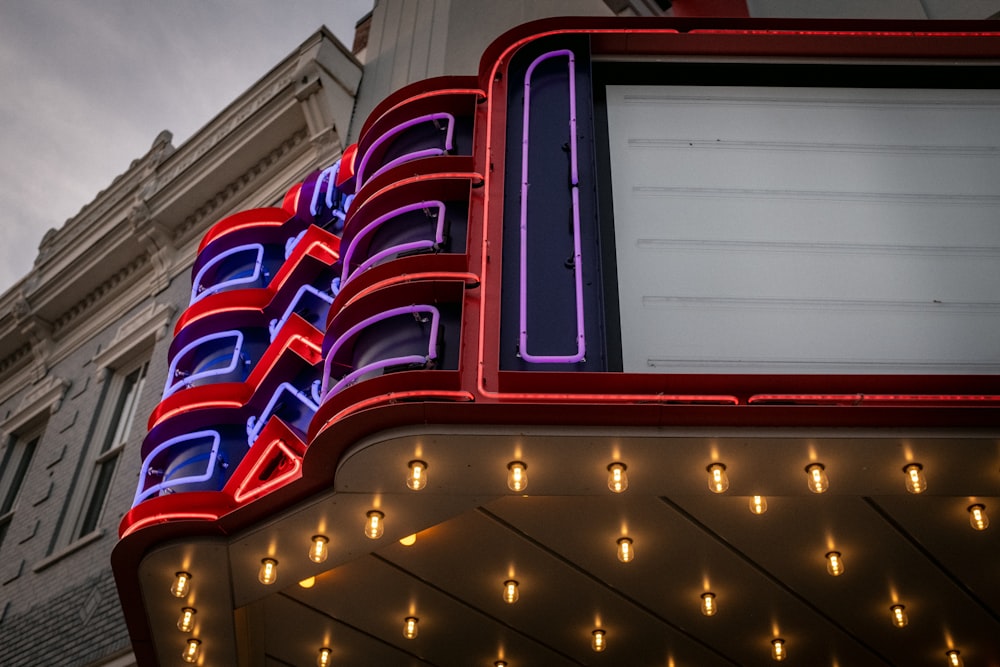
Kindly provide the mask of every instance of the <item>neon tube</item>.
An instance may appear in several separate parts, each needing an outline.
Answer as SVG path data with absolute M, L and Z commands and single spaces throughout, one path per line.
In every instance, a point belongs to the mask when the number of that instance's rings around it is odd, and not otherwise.
M 388 130 L 374 142 L 365 153 L 357 170 L 357 184 L 356 191 L 360 191 L 364 182 L 373 178 L 391 168 L 409 161 L 425 157 L 444 155 L 452 150 L 455 120 L 453 114 L 441 112 L 421 116 L 402 123 Z M 419 124 L 425 122 L 437 121 L 438 120 L 448 120 L 444 148 L 430 148 L 420 150 L 400 156 L 384 164 L 366 179 L 365 173 L 368 162 L 375 149 L 398 134 Z
M 343 268 L 341 280 L 341 290 L 352 277 L 366 270 L 382 259 L 393 254 L 415 250 L 428 249 L 440 246 L 443 242 L 445 218 L 445 206 L 443 202 L 435 200 L 420 202 L 401 207 L 379 217 L 367 225 L 354 236 L 343 254 Z M 350 270 L 350 263 L 360 239 L 372 233 L 385 223 L 390 220 L 410 212 L 425 209 L 436 206 L 438 215 L 434 239 L 409 242 L 385 249 L 374 255 L 370 256 L 353 271 Z
M 281 317 L 270 321 L 268 325 L 270 340 L 273 343 L 277 335 L 295 310 L 306 293 L 310 293 L 316 297 L 324 301 L 331 306 L 333 302 L 333 297 L 308 284 L 304 284 L 298 290 Z
M 436 345 L 440 316 L 440 312 L 432 305 L 415 305 L 395 308 L 367 318 L 351 327 L 334 342 L 325 358 L 322 387 L 323 402 L 365 373 L 398 364 L 425 363 L 437 357 Z M 329 390 L 332 363 L 337 352 L 350 338 L 371 325 L 400 315 L 415 315 L 419 313 L 429 313 L 431 317 L 431 327 L 429 335 L 428 351 L 426 356 L 409 355 L 381 360 L 354 370 L 336 383 L 333 388 Z
M 747 400 L 748 404 L 792 403 L 807 404 L 827 404 L 850 405 L 875 404 L 912 404 L 921 405 L 934 404 L 977 403 L 1000 403 L 1000 395 L 907 395 L 885 394 L 862 394 L 760 394 L 752 396 Z
M 218 457 L 221 437 L 216 430 L 203 430 L 174 437 L 154 448 L 144 460 L 140 472 L 139 483 L 132 507 L 134 507 L 147 498 L 163 490 L 179 485 L 206 481 L 212 477 Z M 153 474 L 150 470 L 150 466 L 157 455 L 166 450 L 188 441 L 207 437 L 212 439 L 212 444 L 205 472 L 199 475 L 192 475 L 170 480 L 163 481 L 143 491 L 144 481 Z
M 237 285 L 249 283 L 256 281 L 260 275 L 262 269 L 264 250 L 263 245 L 259 243 L 251 243 L 238 246 L 225 251 L 215 257 L 199 270 L 193 282 L 190 303 L 190 305 L 209 295 Z M 226 258 L 235 254 L 252 249 L 256 251 L 253 273 L 249 276 L 243 276 L 224 281 L 208 287 L 203 286 L 201 282 L 206 272 Z
M 260 472 L 270 463 L 272 459 L 262 456 L 255 461 L 243 482 L 233 492 L 233 498 L 236 502 L 241 504 L 249 500 L 265 494 L 276 488 L 284 485 L 300 475 L 302 467 L 301 455 L 289 448 L 283 439 L 276 439 L 271 442 L 284 455 L 291 465 L 290 469 L 269 479 L 265 482 L 248 490 L 251 484 L 258 481 Z
M 306 394 L 288 382 L 282 382 L 272 394 L 265 408 L 259 417 L 252 416 L 247 419 L 247 439 L 249 447 L 253 445 L 278 404 L 282 393 L 286 392 L 291 394 L 300 401 L 314 414 L 319 407 Z
M 163 400 L 184 386 L 189 386 L 195 381 L 214 376 L 227 374 L 235 370 L 238 364 L 244 341 L 244 335 L 242 331 L 235 329 L 206 335 L 199 338 L 185 346 L 175 355 L 168 368 L 166 385 L 162 396 Z M 171 381 L 184 372 L 177 367 L 187 353 L 207 343 L 227 338 L 234 338 L 232 355 L 226 367 L 217 369 L 211 369 L 182 376 L 181 380 Z
M 584 359 L 586 347 L 584 321 L 579 200 L 576 112 L 575 63 L 573 51 L 563 49 L 541 55 L 530 64 L 525 73 L 523 114 L 520 199 L 520 295 L 519 318 L 519 356 L 528 363 L 577 363 Z M 569 86 L 569 119 L 572 209 L 573 215 L 573 246 L 577 341 L 577 352 L 569 355 L 535 355 L 530 353 L 528 347 L 527 301 L 528 297 L 527 244 L 529 173 L 528 167 L 531 77 L 536 66 L 550 58 L 568 56 Z
M 487 310 L 480 306 L 479 317 L 476 390 L 479 396 L 497 400 L 518 400 L 611 402 L 618 403 L 649 402 L 659 403 L 663 402 L 678 403 L 693 402 L 738 405 L 738 397 L 727 395 L 701 395 L 697 396 L 650 394 L 557 394 L 538 392 L 498 392 L 486 387 L 487 358 L 486 353 Z M 491 188 L 492 172 L 483 169 L 482 242 L 480 260 L 480 281 L 483 293 L 487 293 L 487 287 L 491 238 L 489 232 Z M 511 54 L 531 42 L 552 35 L 578 33 L 570 29 L 558 29 L 528 36 L 509 45 L 496 57 L 489 75 L 489 81 L 498 81 L 500 67 L 508 62 Z M 494 148 L 494 104 L 493 95 L 487 95 L 486 100 L 485 156 L 492 155 Z M 635 29 L 632 34 L 679 34 L 675 29 Z M 585 31 L 590 34 L 612 33 L 611 29 Z

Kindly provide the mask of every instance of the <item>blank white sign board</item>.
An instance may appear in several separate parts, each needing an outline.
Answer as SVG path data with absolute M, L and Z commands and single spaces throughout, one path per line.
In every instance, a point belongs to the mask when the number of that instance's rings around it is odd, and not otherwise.
M 1000 372 L 1000 92 L 993 90 L 943 90 L 678 86 L 610 86 L 607 92 L 615 235 L 624 371 L 672 373 L 971 374 Z

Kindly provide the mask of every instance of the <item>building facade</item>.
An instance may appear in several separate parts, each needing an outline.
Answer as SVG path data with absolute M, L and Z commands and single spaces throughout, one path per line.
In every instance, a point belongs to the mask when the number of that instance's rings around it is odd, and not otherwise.
M 799 473 L 822 457 L 835 483 L 856 476 L 832 510 L 772 481 L 771 536 L 782 510 L 789 530 L 807 532 L 808 511 L 824 517 L 827 543 L 817 558 L 862 561 L 864 536 L 916 554 L 891 574 L 923 573 L 929 587 L 904 605 L 942 665 L 949 650 L 996 665 L 997 576 L 988 574 L 991 543 L 955 537 L 954 556 L 943 555 L 936 530 L 920 533 L 921 511 L 882 479 L 862 472 L 889 460 L 899 471 L 918 457 L 941 497 L 928 524 L 950 522 L 946 499 L 958 499 L 961 511 L 996 499 L 997 389 L 989 342 L 953 358 L 935 347 L 945 370 L 911 376 L 896 367 L 852 383 L 810 370 L 782 383 L 773 368 L 684 384 L 637 371 L 626 355 L 648 343 L 616 328 L 605 276 L 586 273 L 573 240 L 600 245 L 601 226 L 533 238 L 537 248 L 566 247 L 550 276 L 543 257 L 524 260 L 554 292 L 530 307 L 509 257 L 491 259 L 488 244 L 528 247 L 501 218 L 527 198 L 515 166 L 536 156 L 509 152 L 490 163 L 488 144 L 509 151 L 533 128 L 527 120 L 513 140 L 509 120 L 538 112 L 544 133 L 559 127 L 569 85 L 587 66 L 613 83 L 621 71 L 601 62 L 769 56 L 829 60 L 888 58 L 895 63 L 918 61 L 939 85 L 965 91 L 979 86 L 944 83 L 958 69 L 932 70 L 941 61 L 995 55 L 995 35 L 983 25 L 943 26 L 910 46 L 902 36 L 826 45 L 819 31 L 787 41 L 762 34 L 789 26 L 763 23 L 759 40 L 725 36 L 753 24 L 551 22 L 487 44 L 527 20 L 570 13 L 647 15 L 667 11 L 655 3 L 509 3 L 377 2 L 370 19 L 364 65 L 321 29 L 183 146 L 174 148 L 168 133 L 66 226 L 44 238 L 33 271 L 2 297 L 0 426 L 5 439 L 0 459 L 0 662 L 17 666 L 58 661 L 78 665 L 180 664 L 186 638 L 200 639 L 200 664 L 316 664 L 325 647 L 336 664 L 483 664 L 615 664 L 624 645 L 638 664 L 758 664 L 785 639 L 791 660 L 807 654 L 811 664 L 893 664 L 900 638 L 877 639 L 848 619 L 850 604 L 782 561 L 781 550 L 756 546 L 685 481 L 667 480 L 663 467 L 704 470 L 725 458 L 735 504 L 756 497 L 750 480 L 767 480 L 766 458 Z M 247 472 L 241 503 L 218 511 L 209 498 L 190 505 L 202 518 L 173 516 L 136 500 L 147 414 L 163 421 L 183 346 L 180 332 L 211 313 L 190 314 L 202 269 L 215 257 L 204 253 L 246 211 L 277 208 L 292 217 L 325 186 L 317 172 L 336 163 L 355 141 L 360 158 L 352 173 L 358 208 L 335 253 L 346 265 L 333 306 L 341 320 L 320 339 L 320 357 L 386 358 L 358 350 L 358 334 L 386 308 L 423 326 L 420 303 L 441 317 L 433 366 L 371 377 L 374 366 L 344 361 L 360 375 L 324 370 L 317 420 L 275 442 L 301 441 L 315 452 L 294 451 Z M 367 228 L 413 203 L 438 202 L 451 247 L 434 238 L 434 254 L 391 253 L 367 266 L 343 257 L 348 248 L 378 248 Z M 645 570 L 614 574 L 584 538 L 589 526 L 601 526 L 612 542 L 683 572 L 686 553 L 705 570 L 687 573 L 695 613 L 659 609 L 641 590 L 669 595 Z M 403 148 L 380 139 L 416 118 L 456 133 L 446 152 L 408 165 Z M 755 595 L 775 602 L 750 614 L 765 630 L 744 633 L 734 618 L 714 630 L 692 629 L 716 594 L 721 608 Z M 959 9 L 901 0 L 865 18 L 986 18 L 996 9 L 977 2 Z M 601 201 L 572 187 L 520 220 L 562 217 L 577 210 L 599 222 Z M 626 462 L 633 495 L 609 505 L 585 479 L 598 459 L 603 480 L 613 463 Z M 494 467 L 512 473 L 519 461 L 530 475 L 536 506 L 494 487 Z M 549 601 L 518 620 L 500 595 L 508 581 Z M 790 15 L 791 9 L 761 2 L 718 3 L 717 11 L 744 17 Z M 571 123 L 564 154 L 599 165 L 598 138 L 579 135 Z M 424 496 L 394 486 L 412 461 L 423 461 L 432 484 Z M 539 75 L 561 92 L 536 107 L 515 100 L 527 95 L 536 59 Z M 387 521 L 385 540 L 373 551 L 359 521 L 375 510 Z M 546 169 L 531 181 L 578 184 L 557 159 L 539 156 Z M 311 535 L 326 537 L 331 556 L 322 565 L 304 558 Z M 473 574 L 487 570 L 497 579 L 495 600 L 478 599 Z M 191 574 L 194 598 L 167 597 L 170 582 L 179 571 Z M 256 581 L 264 558 L 277 561 L 279 593 Z M 865 524 L 879 523 L 850 540 L 829 532 L 830 523 Z M 180 608 L 198 608 L 194 633 L 174 629 Z M 883 568 L 866 571 L 852 590 L 885 585 Z M 548 618 L 569 608 L 600 617 L 555 624 Z M 473 71 L 483 52 L 480 74 L 406 87 L 411 81 Z M 117 591 L 109 564 L 122 514 L 125 539 L 116 551 Z M 899 592 L 877 591 L 886 624 Z M 662 75 L 635 69 L 626 84 L 640 86 Z M 958 452 L 976 473 L 946 472 Z M 607 631 L 608 651 L 593 653 L 594 630 Z M 613 263 L 624 286 L 624 267 L 639 256 L 620 255 Z M 419 638 L 404 638 L 404 618 L 417 619 Z M 865 396 L 875 403 L 844 414 L 838 409 Z M 528 327 L 551 319 L 569 322 L 568 343 L 560 326 Z M 298 456 L 304 463 L 279 481 L 282 465 Z M 671 11 L 680 21 L 693 4 L 676 1 Z M 992 231 L 971 242 L 988 255 Z M 762 411 L 733 414 L 755 396 Z M 417 534 L 416 551 L 390 541 Z M 595 100 L 596 80 L 586 76 L 584 97 Z M 699 369 L 673 367 L 669 373 L 698 376 Z M 518 38 L 531 45 L 512 63 Z M 830 638 L 817 649 L 809 628 Z M 938 604 L 932 623 L 917 612 Z M 844 82 L 830 69 L 822 86 Z M 703 74 L 677 71 L 695 85 Z M 657 325 L 633 318 L 636 331 Z M 632 374 L 633 385 L 606 372 Z M 175 391 L 185 401 L 198 386 Z M 920 32 L 915 22 L 895 32 Z M 567 37 L 540 40 L 547 30 Z

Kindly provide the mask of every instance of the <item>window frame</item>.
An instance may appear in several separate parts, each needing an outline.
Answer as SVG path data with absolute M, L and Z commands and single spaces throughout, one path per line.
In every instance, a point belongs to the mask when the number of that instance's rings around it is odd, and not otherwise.
M 46 427 L 42 424 L 11 435 L 5 444 L 0 462 L 0 550 L 2 550 L 4 542 L 12 524 L 24 486 L 24 483 L 28 477 Z M 12 474 L 10 466 L 13 462 L 16 468 Z
M 129 442 L 149 374 L 149 354 L 137 356 L 128 362 L 107 370 L 106 389 L 100 403 L 97 427 L 93 432 L 79 478 L 82 483 L 79 509 L 72 523 L 71 542 L 83 539 L 92 533 L 100 531 L 101 525 L 120 465 L 121 456 Z M 100 443 L 99 449 L 93 450 L 95 443 Z

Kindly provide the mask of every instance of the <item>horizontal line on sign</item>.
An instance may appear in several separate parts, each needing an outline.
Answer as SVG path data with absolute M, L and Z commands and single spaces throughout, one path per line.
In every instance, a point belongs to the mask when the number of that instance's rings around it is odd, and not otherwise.
M 801 109 L 807 108 L 829 109 L 834 108 L 871 110 L 888 109 L 898 113 L 901 106 L 907 110 L 964 110 L 976 112 L 1000 110 L 1000 103 L 997 99 L 985 100 L 981 96 L 966 98 L 951 96 L 947 100 L 921 99 L 906 96 L 890 97 L 881 94 L 877 99 L 851 99 L 835 96 L 808 95 L 797 89 L 795 98 L 779 95 L 749 95 L 727 96 L 667 94 L 663 95 L 642 95 L 624 94 L 621 99 L 626 106 L 653 105 L 658 107 L 675 105 L 680 106 L 698 105 L 703 107 L 720 106 L 734 106 Z
M 678 139 L 654 138 L 628 138 L 627 142 L 628 148 L 643 149 L 698 149 L 781 152 L 830 152 L 892 154 L 936 156 L 963 156 L 985 158 L 1000 157 L 1000 147 L 994 146 L 924 145 L 817 142 L 775 141 L 746 141 L 723 139 L 682 138 Z
M 903 245 L 899 244 L 814 242 L 739 240 L 677 239 L 641 238 L 636 240 L 635 247 L 641 250 L 662 251 L 676 250 L 681 251 L 772 253 L 819 254 L 934 256 L 951 256 L 969 258 L 1000 259 L 1000 246 L 988 246 Z
M 753 297 L 655 296 L 650 295 L 640 297 L 643 308 L 680 308 L 720 309 L 822 310 L 896 312 L 917 312 L 931 314 L 953 315 L 963 313 L 984 314 L 1000 314 L 1000 302 L 972 302 L 865 299 Z
M 904 193 L 841 191 L 822 191 L 812 190 L 732 188 L 686 187 L 656 186 L 632 186 L 632 192 L 637 196 L 660 197 L 671 197 L 755 199 L 784 199 L 830 201 L 855 201 L 875 203 L 932 205 L 1000 206 L 1000 195 L 970 195 L 939 193 Z
M 682 367 L 688 369 L 739 369 L 744 371 L 753 369 L 769 372 L 786 372 L 793 369 L 801 372 L 813 369 L 834 372 L 841 370 L 857 371 L 861 367 L 865 373 L 907 372 L 982 374 L 1000 372 L 1000 363 L 991 363 L 978 360 L 958 361 L 941 360 L 935 361 L 904 359 L 885 359 L 875 360 L 863 358 L 839 359 L 798 359 L 757 357 L 753 358 L 687 358 L 651 357 L 646 360 L 647 367 L 664 369 Z

